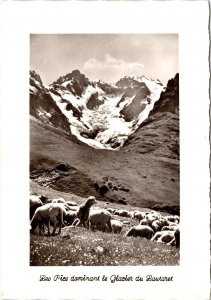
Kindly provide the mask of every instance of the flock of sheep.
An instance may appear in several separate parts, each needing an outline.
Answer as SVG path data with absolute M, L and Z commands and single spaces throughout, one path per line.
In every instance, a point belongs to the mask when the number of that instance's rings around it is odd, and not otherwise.
M 49 234 L 56 235 L 56 229 L 59 228 L 58 234 L 60 234 L 63 226 L 83 226 L 92 230 L 97 229 L 120 234 L 125 224 L 130 224 L 130 221 L 121 221 L 115 218 L 118 216 L 136 219 L 139 223 L 128 230 L 125 235 L 126 236 L 140 237 L 175 246 L 179 248 L 180 244 L 180 233 L 179 224 L 180 220 L 179 216 L 167 216 L 163 217 L 160 213 L 154 211 L 146 212 L 136 210 L 136 211 L 119 210 L 111 208 L 102 209 L 94 206 L 97 202 L 94 196 L 89 196 L 84 203 L 80 205 L 73 201 L 66 201 L 62 198 L 54 199 L 49 199 L 48 197 L 31 193 L 30 196 L 30 230 L 33 232 L 38 226 L 40 235 L 45 232 L 45 228 L 46 226 Z M 53 228 L 52 234 L 50 231 L 50 224 Z

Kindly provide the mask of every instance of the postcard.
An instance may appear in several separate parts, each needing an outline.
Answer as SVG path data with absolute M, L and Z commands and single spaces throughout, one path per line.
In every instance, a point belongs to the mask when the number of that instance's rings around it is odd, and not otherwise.
M 210 265 L 209 241 L 210 233 L 209 223 L 210 215 L 209 186 L 209 33 L 208 29 L 209 11 L 207 2 L 147 1 L 6 1 L 1 3 L 1 84 L 1 200 L 0 299 L 197 299 L 209 299 Z

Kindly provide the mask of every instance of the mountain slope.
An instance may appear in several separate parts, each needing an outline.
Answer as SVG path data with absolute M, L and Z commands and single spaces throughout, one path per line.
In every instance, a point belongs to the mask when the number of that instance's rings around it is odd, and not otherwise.
M 31 118 L 30 129 L 30 176 L 32 180 L 47 188 L 49 187 L 85 197 L 91 195 L 95 195 L 99 200 L 106 201 L 112 201 L 133 205 L 140 207 L 152 207 L 156 204 L 172 206 L 179 206 L 179 164 L 177 160 L 156 157 L 151 155 L 134 152 L 125 152 L 94 149 L 85 144 L 79 144 L 73 141 L 65 135 L 62 135 L 51 127 L 35 120 Z M 102 195 L 96 191 L 95 185 L 96 181 L 101 183 L 106 180 L 112 183 L 112 188 Z M 58 167 L 61 163 L 67 164 L 70 168 L 66 171 Z
M 166 157 L 174 159 L 179 159 L 179 74 L 176 74 L 176 76 L 168 82 L 166 90 L 162 92 L 159 100 L 155 103 L 154 107 L 150 113 L 148 118 L 141 124 L 138 130 L 131 135 L 125 143 L 122 150 L 129 152 L 149 153 L 159 157 Z

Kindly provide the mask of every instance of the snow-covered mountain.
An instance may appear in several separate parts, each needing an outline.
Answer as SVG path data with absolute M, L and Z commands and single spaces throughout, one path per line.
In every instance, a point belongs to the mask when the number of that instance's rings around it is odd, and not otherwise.
M 41 78 L 40 77 L 36 72 L 32 71 L 30 73 L 30 115 L 31 115 L 45 123 L 52 126 L 60 129 L 67 132 L 68 134 L 70 131 L 70 127 L 68 119 L 63 115 L 61 111 L 55 102 L 52 98 L 49 91 L 49 87 L 45 86 L 42 82 Z
M 34 71 L 30 71 L 30 112 L 33 116 L 50 125 L 61 129 L 74 135 L 79 140 L 93 147 L 101 149 L 119 149 L 129 137 L 132 134 L 139 128 L 141 123 L 147 119 L 155 104 L 159 100 L 161 92 L 166 90 L 159 80 L 153 80 L 144 76 L 126 76 L 118 81 L 116 84 L 109 84 L 99 80 L 91 81 L 77 70 L 75 70 L 70 73 L 61 77 L 49 86 L 44 85 L 39 75 Z

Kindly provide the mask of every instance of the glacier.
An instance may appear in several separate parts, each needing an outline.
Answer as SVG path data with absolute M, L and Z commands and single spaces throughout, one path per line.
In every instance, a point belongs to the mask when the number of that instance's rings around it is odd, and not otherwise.
M 130 135 L 138 129 L 141 123 L 147 119 L 151 110 L 153 109 L 155 102 L 159 100 L 161 93 L 165 88 L 159 80 L 153 80 L 147 77 L 131 75 L 125 77 L 115 84 L 108 84 L 98 80 L 91 82 L 83 75 L 83 81 L 80 82 L 80 71 L 77 75 L 77 80 L 70 74 L 75 74 L 74 71 L 72 73 L 62 77 L 62 83 L 58 83 L 59 80 L 51 85 L 47 86 L 34 79 L 33 83 L 30 87 L 30 93 L 36 93 L 38 88 L 44 88 L 58 107 L 63 115 L 68 119 L 71 133 L 80 141 L 87 144 L 92 147 L 99 149 L 117 150 L 121 148 Z M 45 113 L 45 117 L 50 117 L 50 114 Z M 129 113 L 129 118 L 126 117 L 125 113 Z

